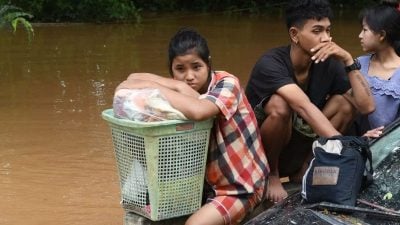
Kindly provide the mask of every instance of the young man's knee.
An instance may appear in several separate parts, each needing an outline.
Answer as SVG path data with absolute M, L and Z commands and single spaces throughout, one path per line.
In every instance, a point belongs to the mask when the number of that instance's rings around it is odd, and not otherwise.
M 325 115 L 336 129 L 341 132 L 346 132 L 351 122 L 356 117 L 357 111 L 355 107 L 344 97 L 341 95 L 333 95 L 329 100 L 323 111 Z
M 351 102 L 346 99 L 343 95 L 333 95 L 335 96 L 331 96 L 323 111 L 325 115 L 329 118 L 333 117 L 336 115 L 348 116 L 353 117 L 356 111 L 356 109 L 352 104 Z
M 265 105 L 264 109 L 268 117 L 275 119 L 278 119 L 282 121 L 287 121 L 291 119 L 292 115 L 292 111 L 289 105 L 283 98 L 278 95 L 273 95 L 267 104 Z
M 342 114 L 343 115 L 347 115 L 352 117 L 356 110 L 354 106 L 352 105 L 350 101 L 349 101 L 342 95 L 336 95 L 332 97 L 333 99 L 331 100 L 335 101 L 338 106 L 338 110 L 337 108 L 338 113 Z

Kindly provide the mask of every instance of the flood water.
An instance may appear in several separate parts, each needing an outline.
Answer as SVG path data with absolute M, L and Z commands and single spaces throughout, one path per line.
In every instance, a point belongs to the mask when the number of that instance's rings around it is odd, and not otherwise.
M 150 72 L 167 75 L 166 61 L 167 57 L 166 50 L 169 38 L 182 26 L 193 26 L 208 39 L 214 68 L 231 72 L 239 77 L 244 87 L 252 67 L 260 55 L 268 48 L 288 43 L 286 29 L 280 16 L 216 15 L 197 14 L 195 15 L 169 15 L 145 18 L 140 25 L 126 24 L 34 24 L 35 36 L 32 43 L 28 44 L 27 37 L 22 27 L 14 34 L 8 30 L 0 30 L 0 224 L 9 225 L 38 225 L 46 224 L 69 225 L 123 225 L 123 211 L 119 204 L 120 197 L 118 176 L 109 127 L 100 115 L 104 109 L 111 108 L 114 88 L 131 72 Z M 355 56 L 361 54 L 358 38 L 360 27 L 357 21 L 347 18 L 334 20 L 333 32 L 334 40 L 350 51 Z

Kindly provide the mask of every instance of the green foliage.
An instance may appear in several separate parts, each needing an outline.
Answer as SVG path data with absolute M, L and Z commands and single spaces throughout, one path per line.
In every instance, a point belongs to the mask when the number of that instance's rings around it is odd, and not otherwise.
M 141 19 L 140 14 L 140 9 L 136 8 L 134 1 L 128 0 L 32 0 L 28 1 L 24 0 L 10 0 L 13 4 L 22 8 L 29 9 L 31 14 L 35 15 L 35 20 L 43 22 L 104 22 L 127 21 L 138 21 Z M 0 0 L 0 3 L 7 0 Z
M 135 0 L 135 5 L 141 8 L 146 11 L 192 11 L 213 12 L 217 11 L 221 12 L 232 11 L 248 11 L 253 12 L 273 6 L 278 6 L 283 4 L 287 1 L 269 0 L 270 1 L 261 0 L 195 0 L 191 1 L 183 0 Z
M 34 17 L 30 14 L 25 12 L 20 8 L 12 5 L 2 5 L 0 9 L 0 28 L 4 27 L 9 24 L 13 28 L 14 34 L 16 31 L 19 23 L 20 24 L 25 28 L 26 32 L 27 30 L 28 38 L 28 39 L 30 43 L 34 35 L 34 31 L 32 26 L 30 22 L 26 19 L 30 19 Z
M 212 12 L 219 12 L 232 13 L 243 12 L 252 14 L 267 13 L 276 10 L 281 10 L 290 0 L 208 0 L 115 0 L 22 0 L 0 0 L 0 5 L 11 4 L 25 9 L 29 9 L 29 13 L 35 16 L 35 21 L 46 22 L 115 22 L 117 21 L 128 22 L 132 21 L 139 22 L 143 11 L 151 11 L 155 12 L 168 11 L 172 11 L 176 12 L 183 11 Z M 375 0 L 331 0 L 332 7 L 342 10 L 357 10 L 377 1 Z

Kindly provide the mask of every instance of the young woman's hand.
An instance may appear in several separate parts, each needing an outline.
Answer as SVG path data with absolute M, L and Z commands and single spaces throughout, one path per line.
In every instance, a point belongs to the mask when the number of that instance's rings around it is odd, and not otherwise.
M 153 88 L 155 89 L 159 87 L 158 83 L 151 81 L 145 80 L 127 79 L 119 84 L 116 89 L 115 91 L 117 91 L 120 89 L 138 89 L 149 88 Z
M 370 138 L 378 138 L 383 132 L 384 126 L 379 126 L 381 127 L 378 127 L 374 129 L 367 131 L 363 136 Z
M 180 93 L 183 94 L 197 98 L 200 94 L 188 85 L 185 82 L 176 80 L 170 77 L 165 77 L 158 75 L 150 73 L 133 73 L 128 76 L 128 77 L 126 81 L 128 81 L 128 83 L 134 83 L 138 82 L 143 84 L 143 83 L 147 84 L 148 89 L 149 88 L 151 87 L 155 88 L 157 87 L 153 84 L 152 86 L 149 86 L 149 83 L 144 82 L 144 81 L 156 83 L 158 87 L 161 86 L 165 87 Z M 137 84 L 133 84 L 131 85 L 136 85 L 137 88 Z

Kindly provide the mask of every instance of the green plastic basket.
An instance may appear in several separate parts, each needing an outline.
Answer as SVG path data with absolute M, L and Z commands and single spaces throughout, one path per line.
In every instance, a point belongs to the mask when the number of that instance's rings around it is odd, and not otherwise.
M 201 207 L 202 196 L 206 163 L 210 132 L 213 123 L 212 119 L 198 122 L 191 121 L 171 120 L 156 122 L 140 122 L 115 118 L 112 108 L 102 111 L 102 116 L 110 125 L 120 180 L 122 206 L 125 210 L 139 214 L 155 221 L 191 214 Z

